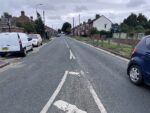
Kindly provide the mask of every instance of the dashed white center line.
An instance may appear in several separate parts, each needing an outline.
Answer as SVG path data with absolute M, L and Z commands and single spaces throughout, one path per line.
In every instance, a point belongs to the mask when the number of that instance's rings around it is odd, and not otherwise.
M 68 49 L 70 48 L 68 44 L 64 38 L 64 41 Z
M 65 73 L 62 79 L 57 88 L 53 94 L 44 107 L 41 111 L 40 113 L 47 113 L 48 109 L 50 108 L 56 97 L 60 91 L 62 87 L 65 82 L 68 75 L 68 71 L 65 71 Z
M 70 48 L 70 60 L 74 59 L 75 61 L 76 58 L 72 52 Z

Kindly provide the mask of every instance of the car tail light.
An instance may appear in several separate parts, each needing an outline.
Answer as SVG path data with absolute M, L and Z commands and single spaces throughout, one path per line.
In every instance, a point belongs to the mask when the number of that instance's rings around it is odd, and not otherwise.
M 136 47 L 135 47 L 132 52 L 133 55 L 136 51 L 137 50 Z

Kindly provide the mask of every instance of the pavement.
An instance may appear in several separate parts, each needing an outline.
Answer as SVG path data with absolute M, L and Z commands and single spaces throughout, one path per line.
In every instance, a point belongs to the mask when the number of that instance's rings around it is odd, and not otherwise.
M 0 60 L 0 68 L 2 68 L 10 64 L 8 63 L 10 62 L 6 62 L 2 60 Z
M 150 88 L 147 86 L 138 87 L 134 85 L 129 81 L 126 71 L 128 61 L 120 57 L 113 55 L 112 54 L 80 42 L 75 40 L 68 37 L 63 36 L 63 37 L 56 38 L 46 45 L 42 47 L 39 51 L 31 54 L 15 63 L 0 69 L 0 113 L 150 113 Z

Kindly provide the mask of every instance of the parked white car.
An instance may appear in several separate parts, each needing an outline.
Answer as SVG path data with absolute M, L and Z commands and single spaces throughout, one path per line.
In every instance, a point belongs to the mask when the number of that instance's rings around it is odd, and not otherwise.
M 42 39 L 40 35 L 41 34 L 29 34 L 29 37 L 32 38 L 33 46 L 39 47 L 38 46 L 42 45 Z
M 0 56 L 4 57 L 6 54 L 11 53 L 9 54 L 16 53 L 20 53 L 23 55 L 21 56 L 26 56 L 28 51 L 33 50 L 32 41 L 32 39 L 28 37 L 29 36 L 24 33 L 20 33 L 12 32 L 10 33 L 0 33 Z

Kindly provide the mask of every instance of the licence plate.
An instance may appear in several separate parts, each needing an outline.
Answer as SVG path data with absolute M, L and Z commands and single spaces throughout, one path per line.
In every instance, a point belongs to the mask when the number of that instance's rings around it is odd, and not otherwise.
M 7 51 L 8 49 L 9 48 L 5 47 L 1 49 L 4 51 Z

